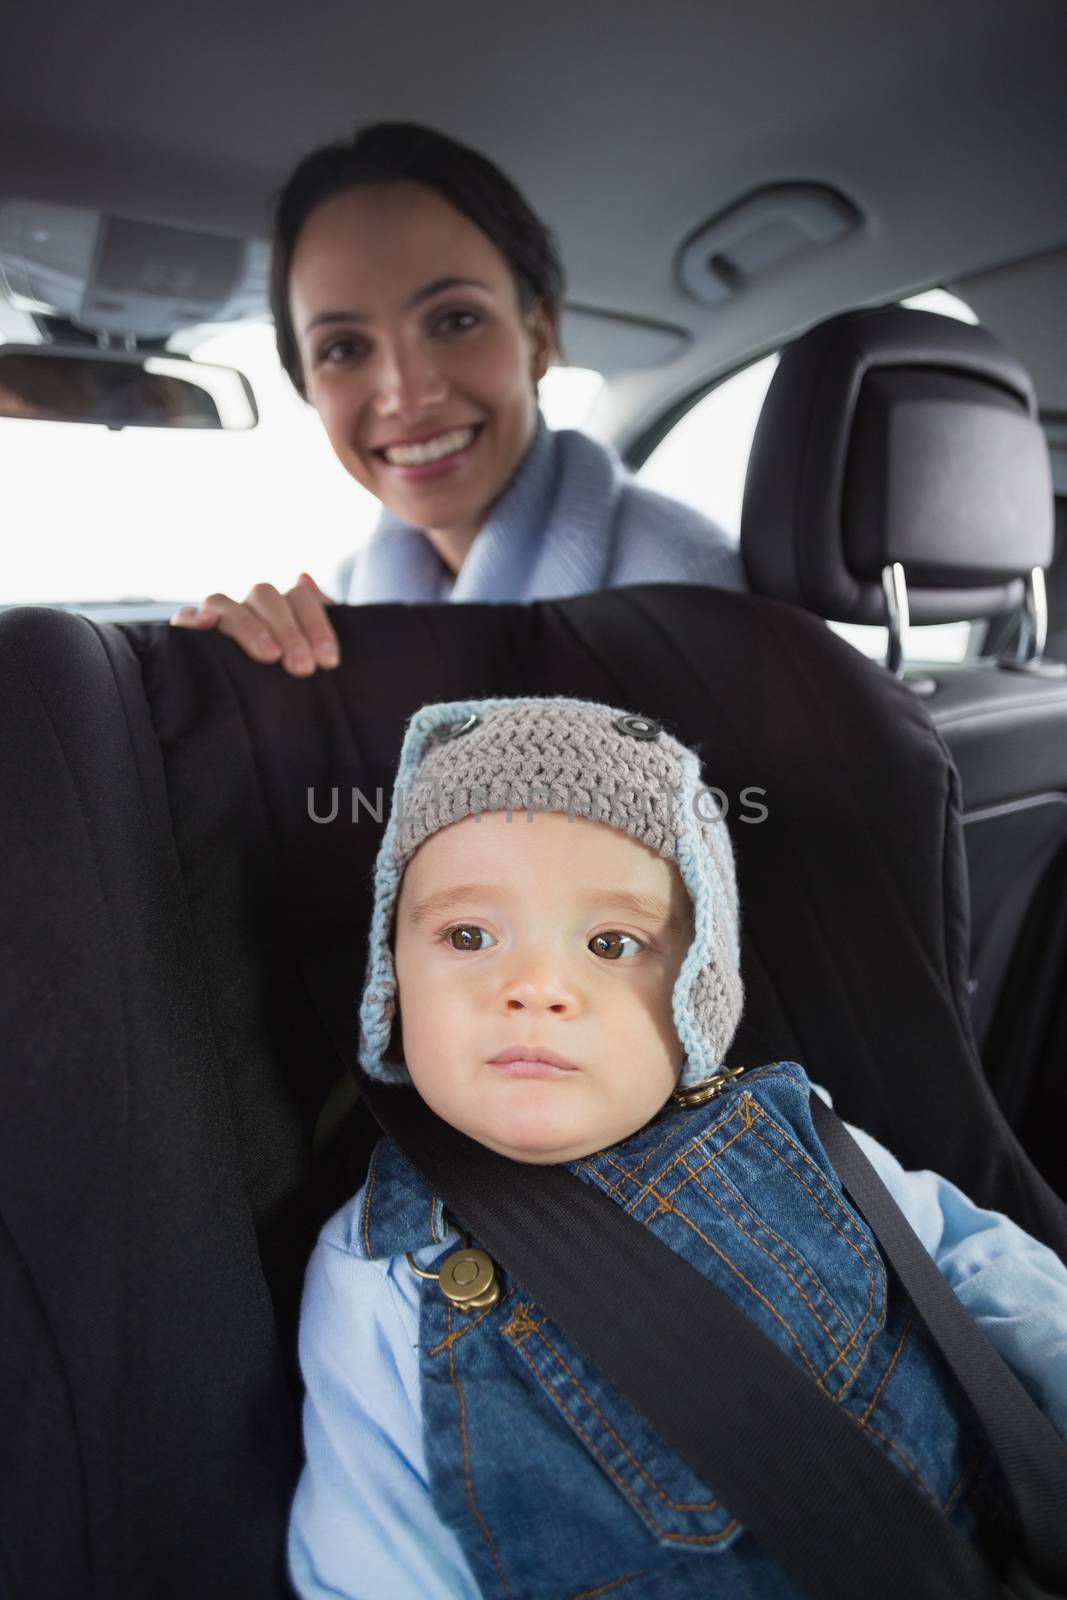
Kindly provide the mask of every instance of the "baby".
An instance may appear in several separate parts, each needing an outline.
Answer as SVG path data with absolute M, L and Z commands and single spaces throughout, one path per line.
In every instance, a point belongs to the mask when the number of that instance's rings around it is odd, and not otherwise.
M 927 1333 L 883 1264 L 869 1229 L 844 1198 L 812 1125 L 804 1069 L 787 1062 L 723 1077 L 740 1010 L 738 908 L 729 835 L 702 785 L 698 759 L 651 720 L 580 700 L 523 698 L 426 706 L 409 725 L 378 865 L 359 1050 L 364 1071 L 383 1082 L 411 1085 L 440 1117 L 489 1148 L 523 1163 L 560 1163 L 610 1196 L 728 1296 L 862 1424 L 875 1444 L 934 1497 L 968 1538 L 990 1481 L 982 1441 Z M 382 1600 L 623 1595 L 643 1600 L 681 1600 L 713 1593 L 792 1597 L 801 1591 L 583 1353 L 498 1266 L 499 1298 L 464 1311 L 443 1293 L 436 1270 L 463 1243 L 436 1196 L 389 1138 L 377 1145 L 363 1189 L 325 1226 L 309 1266 L 300 1329 L 306 1463 L 292 1508 L 289 1570 L 300 1595 Z M 906 1173 L 874 1139 L 854 1134 L 950 1283 L 1061 1433 L 1067 1434 L 1067 1271 L 1051 1252 L 932 1173 Z M 694 1377 L 712 1372 L 694 1351 Z M 713 1078 L 713 1097 L 692 1093 Z

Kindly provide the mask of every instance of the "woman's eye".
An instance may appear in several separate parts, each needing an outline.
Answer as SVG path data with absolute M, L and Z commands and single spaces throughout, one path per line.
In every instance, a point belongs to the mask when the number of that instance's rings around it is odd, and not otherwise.
M 318 364 L 339 364 L 353 357 L 357 357 L 363 353 L 361 342 L 351 338 L 340 338 L 323 345 L 318 354 Z
M 455 332 L 466 332 L 480 325 L 482 319 L 474 312 L 467 310 L 459 310 L 446 313 L 437 320 L 436 326 L 438 330 L 446 333 Z
M 597 934 L 589 942 L 589 948 L 595 954 L 607 960 L 616 960 L 638 954 L 646 947 L 638 938 L 615 931 Z
M 443 937 L 453 949 L 465 952 L 477 952 L 490 947 L 497 942 L 487 930 L 475 925 L 461 925 L 446 931 Z

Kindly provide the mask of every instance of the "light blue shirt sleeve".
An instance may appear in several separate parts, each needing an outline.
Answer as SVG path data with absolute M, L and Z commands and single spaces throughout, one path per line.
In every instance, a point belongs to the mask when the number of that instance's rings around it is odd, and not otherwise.
M 387 1262 L 365 1261 L 345 1246 L 356 1197 L 326 1225 L 310 1260 L 300 1322 L 300 1359 L 307 1390 L 304 1411 L 305 1466 L 294 1498 L 289 1530 L 289 1564 L 293 1584 L 306 1600 L 479 1600 L 480 1593 L 458 1542 L 433 1508 L 423 1441 L 418 1349 L 419 1285 L 403 1257 Z M 979 1326 L 1063 1437 L 1067 1438 L 1067 1270 L 1057 1257 L 1003 1215 L 975 1206 L 954 1184 L 930 1171 L 907 1172 L 871 1135 L 849 1128 L 929 1253 Z M 426 1267 L 441 1249 L 436 1244 L 415 1256 Z
M 419 1385 L 417 1280 L 403 1257 L 391 1263 L 366 1261 L 343 1247 L 349 1204 L 325 1229 L 313 1253 L 306 1278 L 299 1335 L 300 1359 L 307 1389 L 303 1421 L 306 1462 L 294 1499 L 289 1527 L 288 1556 L 291 1579 L 300 1596 L 352 1600 L 479 1600 L 480 1593 L 454 1534 L 441 1522 L 433 1508 L 423 1442 Z M 415 1256 L 422 1266 L 441 1252 L 438 1244 Z
M 908 1171 L 871 1136 L 853 1127 L 848 1128 L 882 1179 L 935 1263 L 977 1324 L 1060 1434 L 1067 1440 L 1067 1268 L 1057 1255 L 1001 1213 L 979 1208 L 950 1181 L 929 1170 Z

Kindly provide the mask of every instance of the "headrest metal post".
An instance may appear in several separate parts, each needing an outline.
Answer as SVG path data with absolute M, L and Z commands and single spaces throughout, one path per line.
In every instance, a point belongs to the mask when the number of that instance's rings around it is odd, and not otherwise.
M 1016 653 L 1017 660 L 1022 663 L 1038 660 L 1043 656 L 1047 638 L 1047 600 L 1044 569 L 1035 566 L 1026 577 L 1024 603 L 1020 620 L 1019 637 Z
M 904 677 L 903 664 L 907 654 L 910 623 L 910 611 L 904 570 L 901 562 L 894 562 L 884 567 L 881 575 L 886 604 L 889 639 L 885 665 L 888 671 L 900 678 Z
M 1027 674 L 1044 678 L 1067 678 L 1067 663 L 1044 656 L 1048 622 L 1045 574 L 1042 568 L 1034 567 L 1026 577 L 1023 607 L 1019 619 L 1019 639 L 1014 651 L 997 657 L 997 666 L 1002 670 Z

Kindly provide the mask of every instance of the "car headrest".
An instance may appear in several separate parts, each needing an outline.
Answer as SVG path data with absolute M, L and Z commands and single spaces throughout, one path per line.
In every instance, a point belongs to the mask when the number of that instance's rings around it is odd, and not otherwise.
M 875 624 L 887 621 L 881 570 L 896 561 L 904 567 L 912 622 L 933 623 L 988 616 L 1022 604 L 1022 575 L 1052 562 L 1053 504 L 1049 456 L 1028 374 L 988 331 L 927 312 L 896 307 L 843 314 L 810 330 L 783 353 L 761 413 L 749 462 L 742 517 L 741 549 L 753 591 L 804 607 L 827 619 Z

